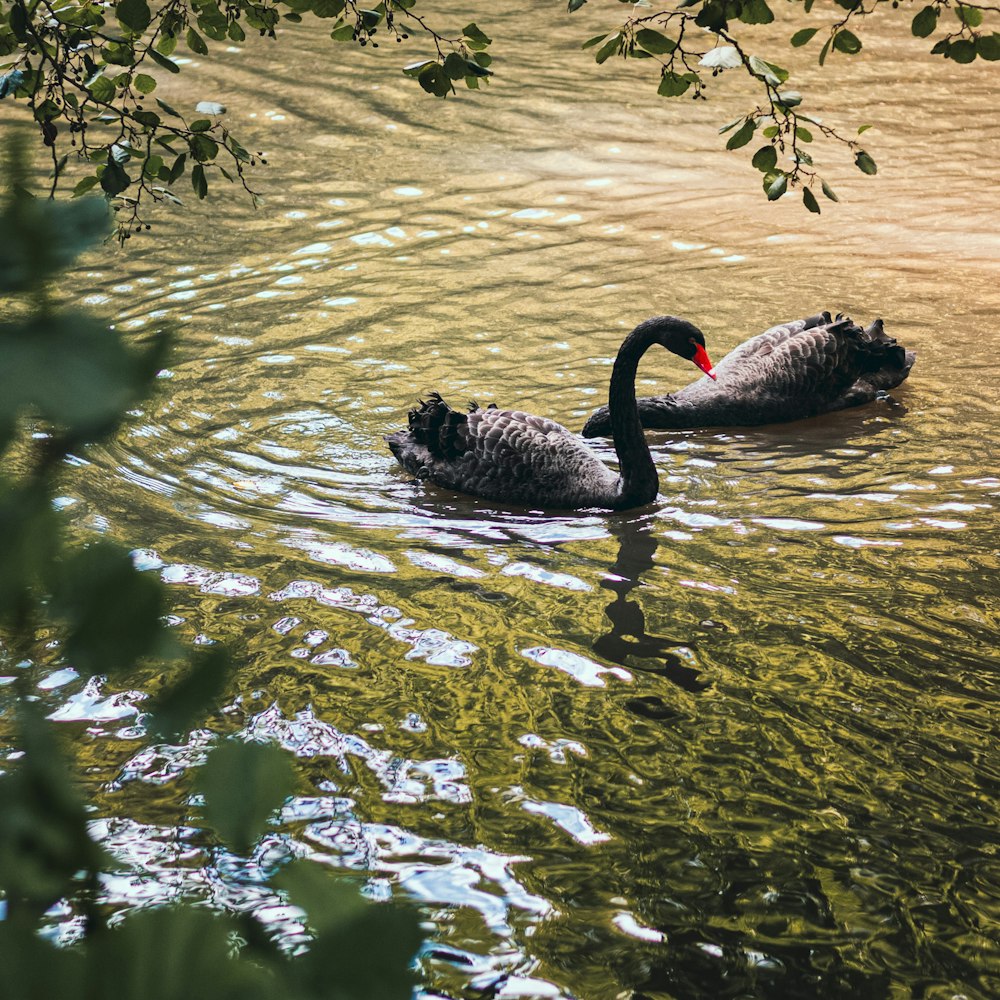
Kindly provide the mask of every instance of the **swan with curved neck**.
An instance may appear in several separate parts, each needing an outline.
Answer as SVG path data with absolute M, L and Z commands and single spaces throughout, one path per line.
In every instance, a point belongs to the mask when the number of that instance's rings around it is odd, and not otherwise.
M 716 365 L 717 380 L 702 378 L 671 395 L 640 398 L 637 403 L 642 424 L 647 429 L 723 426 L 750 426 L 796 420 L 871 402 L 906 380 L 916 356 L 885 334 L 880 318 L 865 329 L 845 317 L 825 313 L 780 324 L 742 343 Z M 609 408 L 601 407 L 588 419 L 581 434 L 586 438 L 611 433 Z
M 702 332 L 686 321 L 669 315 L 643 321 L 626 337 L 618 352 L 609 386 L 609 425 L 621 473 L 617 474 L 561 424 L 520 411 L 473 405 L 467 414 L 453 409 L 436 392 L 409 413 L 407 429 L 385 437 L 398 462 L 411 474 L 451 490 L 517 505 L 562 509 L 603 508 L 621 510 L 649 504 L 658 494 L 658 475 L 644 435 L 636 403 L 635 378 L 640 358 L 656 343 L 712 374 Z

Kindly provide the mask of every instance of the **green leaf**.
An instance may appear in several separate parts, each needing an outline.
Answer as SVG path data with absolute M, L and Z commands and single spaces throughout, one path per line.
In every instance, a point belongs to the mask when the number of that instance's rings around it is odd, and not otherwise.
M 452 51 L 445 59 L 443 66 L 444 71 L 450 79 L 455 80 L 464 78 L 468 72 L 466 61 L 458 52 Z
M 89 175 L 82 178 L 75 186 L 73 192 L 73 198 L 78 197 L 90 190 L 97 184 L 99 179 L 96 175 Z
M 859 136 L 874 126 L 870 124 L 863 124 L 858 128 L 857 133 Z
M 730 150 L 739 148 L 749 143 L 753 137 L 756 127 L 756 122 L 752 119 L 747 119 L 744 123 L 729 139 L 726 144 L 726 148 Z
M 764 173 L 768 173 L 775 168 L 777 161 L 777 152 L 773 145 L 767 145 L 761 147 L 754 155 L 751 162 L 754 168 Z
M 595 56 L 595 60 L 598 64 L 602 64 L 614 53 L 618 51 L 621 41 L 621 35 L 619 31 L 610 36 L 598 50 Z
M 1000 33 L 995 32 L 990 35 L 980 35 L 976 40 L 976 44 L 977 54 L 983 59 L 989 61 L 995 61 L 1000 60 Z
M 187 153 L 181 153 L 175 160 L 170 170 L 169 183 L 174 183 L 182 176 L 186 165 Z
M 106 43 L 102 51 L 103 58 L 106 63 L 128 67 L 134 66 L 136 59 L 135 50 L 130 43 L 123 41 Z M 116 79 L 116 83 L 123 86 L 126 75 L 121 83 Z
M 138 92 L 144 95 L 151 94 L 158 84 L 154 77 L 139 72 L 134 78 L 133 85 Z
M 423 59 L 404 66 L 402 72 L 406 75 L 417 78 L 424 69 L 435 64 L 435 60 Z
M 442 66 L 436 62 L 431 62 L 422 69 L 417 76 L 418 84 L 428 93 L 441 97 L 446 97 L 451 91 L 451 83 Z
M 237 160 L 245 163 L 250 162 L 251 158 L 249 153 L 230 133 L 226 140 L 229 149 Z
M 806 143 L 811 143 L 813 140 L 813 135 L 808 129 L 803 126 L 795 126 L 795 136 L 797 140 Z
M 766 194 L 769 201 L 778 200 L 786 192 L 787 186 L 787 175 L 781 172 L 771 183 L 767 188 Z
M 877 165 L 867 152 L 860 150 L 855 154 L 855 165 L 864 173 L 868 175 L 875 175 L 877 172 Z
M 803 188 L 803 202 L 805 206 L 811 213 L 820 214 L 820 208 L 812 191 L 808 188 Z
M 136 35 L 141 34 L 149 25 L 151 21 L 151 12 L 146 0 L 120 0 L 116 8 L 116 16 L 121 24 Z
M 199 199 L 203 199 L 207 196 L 208 188 L 204 167 L 200 162 L 193 167 L 191 177 L 192 187 Z
M 159 38 L 155 44 L 155 51 L 165 56 L 170 56 L 176 48 L 177 42 L 176 35 L 172 32 L 164 29 Z
M 833 40 L 833 45 L 835 49 L 849 55 L 854 55 L 861 51 L 862 43 L 860 39 L 852 32 L 845 28 L 837 32 Z
M 180 119 L 182 116 L 171 106 L 159 98 L 155 98 L 157 104 L 166 114 Z
M 972 28 L 979 27 L 983 21 L 983 13 L 980 9 L 960 4 L 954 10 L 956 16 L 960 22 Z
M 489 70 L 477 57 L 482 57 L 486 53 L 475 53 L 473 58 L 464 60 L 466 67 L 466 79 L 468 83 L 468 77 L 481 78 L 485 78 L 493 75 L 493 71 Z
M 9 919 L 0 923 L 0 965 L 4 970 L 4 987 L 11 997 L 70 997 L 80 984 L 89 980 L 83 951 L 57 947 L 37 933 L 29 921 Z M 26 898 L 16 885 L 9 892 L 15 898 Z M 0 868 L 8 867 L 5 862 L 0 861 Z M 16 864 L 16 855 L 9 867 Z M 31 837 L 38 837 L 35 829 Z
M 766 138 L 773 138 L 779 134 L 780 130 L 776 125 L 766 126 L 762 131 L 762 135 Z
M 676 48 L 676 41 L 653 29 L 643 28 L 636 32 L 635 37 L 636 42 L 646 51 L 656 55 L 672 53 Z
M 135 569 L 128 553 L 107 542 L 100 542 L 76 552 L 64 562 L 54 605 L 56 612 L 68 622 L 68 634 L 65 648 L 67 659 L 84 675 L 120 672 L 133 667 L 138 660 L 154 653 L 167 634 L 161 618 L 166 612 L 165 594 L 158 580 Z M 135 396 L 141 391 L 142 381 L 131 387 L 126 382 L 121 388 Z
M 91 198 L 73 202 L 63 202 L 15 194 L 8 196 L 0 214 L 0 294 L 30 290 L 48 279 L 53 273 L 68 266 L 79 254 L 104 238 L 109 228 L 110 218 L 106 201 L 102 198 Z M 0 389 L 0 414 L 4 413 L 4 390 Z M 108 155 L 102 150 L 98 154 L 103 160 Z M 0 381 L 5 377 L 0 365 Z
M 190 130 L 194 132 L 204 132 L 211 129 L 212 125 L 211 121 L 207 119 L 198 119 L 189 125 Z
M 739 21 L 748 24 L 767 24 L 773 22 L 775 16 L 764 0 L 744 0 L 739 15 Z
M 9 9 L 8 23 L 12 32 L 17 40 L 22 43 L 26 42 L 28 38 L 28 20 L 26 14 L 26 7 L 19 4 L 12 4 Z
M 165 56 L 160 54 L 154 47 L 147 50 L 148 55 L 159 65 L 170 72 L 176 74 L 180 72 L 180 67 L 174 62 Z
M 418 915 L 409 908 L 392 905 L 364 903 L 357 890 L 306 862 L 296 862 L 281 873 L 277 884 L 287 891 L 292 902 L 306 911 L 308 925 L 314 933 L 312 947 L 295 960 L 308 997 L 330 997 L 329 984 L 335 981 L 338 989 L 337 996 L 362 1000 L 407 1000 L 414 995 L 414 960 L 421 943 Z
M 194 29 L 189 27 L 186 33 L 186 43 L 189 49 L 198 54 L 203 55 L 207 55 L 209 50 L 205 41 Z
M 336 41 L 353 41 L 355 28 L 353 23 L 346 22 L 337 25 L 331 30 L 330 37 Z
M 584 42 L 581 47 L 584 50 L 592 47 L 602 41 L 607 37 L 607 33 L 602 33 L 591 38 Z
M 662 75 L 657 91 L 660 96 L 671 97 L 679 96 L 688 90 L 692 82 L 688 74 L 681 74 L 671 71 L 665 71 Z
M 706 0 L 695 19 L 695 23 L 699 26 L 714 32 L 723 31 L 728 27 L 727 15 L 727 6 L 719 0 Z
M 828 37 L 821 49 L 818 58 L 818 62 L 821 67 L 823 66 L 828 53 L 832 44 L 833 39 L 832 36 Z
M 212 139 L 205 134 L 197 132 L 189 138 L 189 149 L 194 158 L 202 163 L 209 162 L 215 158 L 218 152 L 218 144 Z M 205 197 L 201 193 L 198 197 Z
M 947 53 L 947 57 L 960 64 L 967 64 L 973 62 L 976 57 L 976 43 L 968 39 L 959 39 L 952 43 Z
M 830 186 L 825 181 L 821 180 L 821 187 L 824 195 L 830 200 L 836 202 L 840 201 L 838 197 Z
M 42 912 L 70 889 L 70 881 L 81 872 L 97 872 L 109 860 L 87 834 L 88 815 L 81 797 L 71 781 L 73 770 L 68 758 L 62 753 L 52 725 L 44 719 L 38 707 L 22 701 L 17 707 L 17 728 L 12 736 L 13 743 L 22 753 L 17 768 L 0 776 L 0 878 L 8 900 L 28 903 L 31 911 Z M 38 981 L 35 977 L 31 988 L 23 996 L 37 996 Z M 5 992 L 9 986 L 8 967 L 4 964 Z M 5 931 L 13 920 L 2 921 Z
M 163 167 L 163 158 L 157 154 L 153 154 L 148 157 L 143 165 L 143 171 L 144 175 L 154 178 L 158 177 L 160 171 Z
M 247 36 L 244 31 L 237 21 L 233 21 L 228 24 L 226 33 L 231 41 L 238 42 L 243 42 Z
M 194 725 L 202 720 L 221 696 L 232 673 L 232 667 L 226 651 L 221 647 L 215 647 L 199 654 L 189 669 L 179 680 L 173 682 L 151 700 L 148 727 L 153 734 L 166 739 L 174 739 L 185 733 Z
M 121 166 L 109 152 L 106 165 L 100 176 L 101 188 L 109 195 L 114 196 L 126 190 L 132 182 L 122 165 Z
M 780 67 L 766 61 L 756 56 L 750 56 L 748 60 L 752 71 L 763 77 L 770 84 L 776 87 L 786 82 L 789 76 L 788 71 Z
M 791 108 L 796 107 L 801 104 L 802 96 L 798 91 L 784 91 L 776 95 L 776 103 L 785 108 Z
M 204 814 L 207 821 L 230 849 L 239 854 L 247 854 L 265 829 L 268 820 L 294 790 L 295 773 L 288 753 L 275 746 L 229 740 L 220 744 L 212 750 L 198 774 L 196 787 L 204 796 Z
M 0 622 L 16 622 L 33 603 L 37 592 L 46 590 L 59 549 L 61 528 L 43 484 L 32 482 L 15 488 L 9 482 L 0 488 L 0 564 L 5 568 L 0 577 Z M 0 415 L 8 425 L 18 419 L 17 406 L 12 400 L 2 400 L 0 404 Z M 0 827 L 4 819 L 0 815 Z
M 791 37 L 790 42 L 793 47 L 800 47 L 805 45 L 812 39 L 819 29 L 815 28 L 805 28 L 794 33 Z
M 82 314 L 66 315 L 57 313 L 12 326 L 0 327 L 4 340 L 4 364 L 0 370 L 0 412 L 15 412 L 24 406 L 74 439 L 94 440 L 110 431 L 148 383 L 159 366 L 160 348 L 139 353 L 126 349 L 116 332 Z M 69 223 L 60 235 L 65 244 L 63 255 L 70 259 L 79 244 Z M 65 203 L 74 209 L 89 208 L 87 200 Z M 122 169 L 111 159 L 103 175 L 113 168 Z
M 322 19 L 339 16 L 344 10 L 346 5 L 344 0 L 315 0 L 311 7 L 312 13 L 317 17 Z
M 568 12 L 572 13 L 579 9 L 587 3 L 587 0 L 568 0 Z
M 934 6 L 924 6 L 912 20 L 911 29 L 913 35 L 921 38 L 930 36 L 936 28 L 938 19 L 938 9 Z
M 218 1000 L 240 998 L 255 1000 L 276 995 L 274 970 L 234 954 L 233 940 L 236 929 L 232 920 L 222 915 L 192 906 L 154 906 L 130 915 L 112 930 L 86 938 L 87 974 L 83 979 L 95 997 L 116 997 L 120 1000 L 160 1000 L 205 997 L 204 984 L 212 983 L 210 996 Z
M 463 36 L 469 49 L 478 51 L 487 48 L 493 40 L 480 30 L 475 23 L 469 23 L 463 30 Z
M 331 996 L 329 983 L 337 983 L 337 996 L 359 1000 L 406 1000 L 414 995 L 414 963 L 421 939 L 417 913 L 410 908 L 391 904 L 373 904 L 363 899 L 355 879 L 348 880 L 339 871 L 335 876 L 325 870 L 327 866 L 304 861 L 296 861 L 282 869 L 275 881 L 277 887 L 287 894 L 289 902 L 305 911 L 307 925 L 313 936 L 313 943 L 307 952 L 295 959 L 304 989 L 301 995 L 315 998 Z
M 116 89 L 111 79 L 101 74 L 89 82 L 88 89 L 90 93 L 96 101 L 103 103 L 110 103 L 114 98 L 116 93 Z

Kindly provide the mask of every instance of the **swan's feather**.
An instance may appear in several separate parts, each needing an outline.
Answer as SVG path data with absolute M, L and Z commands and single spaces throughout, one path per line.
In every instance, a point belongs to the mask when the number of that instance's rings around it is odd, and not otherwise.
M 644 428 L 675 428 L 709 426 L 747 426 L 795 420 L 872 401 L 877 395 L 900 384 L 908 375 L 916 356 L 885 335 L 880 318 L 864 330 L 847 317 L 826 312 L 805 318 L 781 323 L 739 345 L 715 366 L 716 380 L 703 377 L 672 395 L 639 398 L 638 405 Z M 593 413 L 582 431 L 586 438 L 610 433 L 610 421 L 606 406 Z
M 465 413 L 453 409 L 435 392 L 408 413 L 408 430 L 385 437 L 398 462 L 416 477 L 450 489 L 512 503 L 567 508 L 611 506 L 620 490 L 620 478 L 560 423 L 522 411 L 499 409 L 494 403 L 484 409 L 477 405 Z

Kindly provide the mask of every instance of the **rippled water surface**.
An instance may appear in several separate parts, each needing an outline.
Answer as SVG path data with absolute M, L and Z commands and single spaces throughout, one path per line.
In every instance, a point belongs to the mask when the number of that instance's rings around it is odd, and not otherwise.
M 374 897 L 403 896 L 419 903 L 429 931 L 420 974 L 428 997 L 677 998 L 704 997 L 991 997 L 1000 993 L 997 702 L 1000 375 L 996 363 L 1000 210 L 994 170 L 1000 150 L 993 64 L 941 65 L 887 18 L 859 59 L 817 70 L 795 53 L 822 114 L 876 125 L 866 140 L 881 169 L 871 180 L 827 152 L 828 178 L 844 199 L 817 219 L 791 200 L 767 206 L 744 153 L 724 154 L 716 129 L 746 106 L 725 78 L 710 103 L 658 100 L 640 68 L 596 68 L 578 44 L 620 13 L 615 3 L 566 19 L 563 4 L 476 4 L 475 19 L 495 37 L 498 77 L 486 93 L 436 103 L 397 73 L 408 52 L 348 52 L 308 25 L 186 68 L 169 101 L 222 100 L 235 130 L 267 155 L 259 212 L 228 190 L 170 215 L 110 262 L 99 255 L 77 275 L 84 298 L 131 332 L 171 319 L 179 341 L 159 393 L 109 445 L 85 452 L 65 475 L 60 503 L 81 533 L 102 532 L 135 548 L 137 565 L 168 582 L 177 634 L 190 643 L 227 642 L 243 664 L 228 702 L 182 746 L 151 746 L 140 728 L 144 693 L 81 680 L 65 663 L 39 675 L 44 696 L 77 739 L 101 808 L 96 830 L 122 864 L 105 887 L 122 911 L 181 896 L 253 912 L 289 942 L 304 933 L 297 914 L 266 888 L 262 877 L 303 854 L 352 873 Z M 414 483 L 395 466 L 382 441 L 427 390 L 524 407 L 577 427 L 605 397 L 611 359 L 625 331 L 650 314 L 679 313 L 704 328 L 714 358 L 770 324 L 825 308 L 885 319 L 887 330 L 919 353 L 912 377 L 888 402 L 788 426 L 652 434 L 662 496 L 651 508 L 615 516 L 509 511 Z M 299 755 L 305 787 L 249 860 L 220 853 L 191 825 L 185 774 L 221 733 L 279 743 Z M 677 359 L 649 355 L 640 370 L 640 392 L 676 389 L 691 376 Z

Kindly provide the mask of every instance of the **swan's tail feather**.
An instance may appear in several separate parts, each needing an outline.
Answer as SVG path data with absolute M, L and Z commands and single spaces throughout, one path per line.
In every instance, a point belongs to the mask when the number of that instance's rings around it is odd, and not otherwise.
M 860 345 L 864 367 L 864 373 L 859 381 L 869 386 L 876 392 L 892 389 L 902 383 L 907 377 L 916 359 L 916 353 L 898 344 L 895 338 L 889 336 L 885 333 L 882 319 L 877 317 L 863 332 Z
M 421 399 L 418 406 L 410 410 L 408 416 L 408 434 L 401 435 L 410 443 L 422 446 L 434 457 L 452 458 L 462 453 L 466 446 L 467 414 L 454 409 L 446 402 L 438 392 L 431 392 L 426 400 Z M 390 448 L 396 453 L 393 441 L 389 441 Z M 476 410 L 474 405 L 469 412 Z

